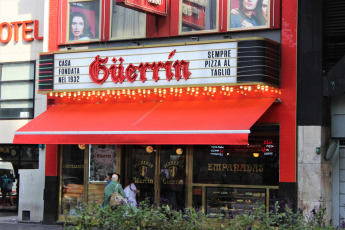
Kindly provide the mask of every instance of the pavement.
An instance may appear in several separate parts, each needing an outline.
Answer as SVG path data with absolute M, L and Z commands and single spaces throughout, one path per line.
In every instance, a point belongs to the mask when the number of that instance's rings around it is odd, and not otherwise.
M 32 223 L 18 222 L 18 215 L 17 206 L 8 206 L 10 205 L 4 206 L 0 205 L 0 230 L 62 230 L 64 226 L 60 225 L 46 225 L 39 223 Z

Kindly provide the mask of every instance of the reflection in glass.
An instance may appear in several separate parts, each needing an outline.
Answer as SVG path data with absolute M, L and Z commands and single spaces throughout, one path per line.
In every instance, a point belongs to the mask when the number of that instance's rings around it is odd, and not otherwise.
M 186 152 L 185 148 L 172 146 L 162 146 L 160 157 L 160 198 L 163 203 L 167 203 L 174 208 L 181 209 L 185 208 L 185 199 L 186 177 Z
M 117 5 L 115 0 L 113 2 L 112 18 L 111 27 L 111 36 L 115 38 L 138 37 L 145 37 L 146 33 L 146 14 L 130 9 Z
M 154 194 L 155 186 L 154 188 L 155 172 L 156 169 L 155 164 L 156 150 L 154 146 L 154 151 L 146 151 L 146 146 L 126 146 L 126 150 L 125 154 L 130 156 L 130 164 L 128 164 L 130 174 L 128 176 L 133 178 L 135 184 L 137 188 L 140 192 L 139 201 L 142 201 L 146 199 L 150 200 L 150 202 L 154 203 Z
M 182 32 L 198 31 L 207 30 L 213 30 L 217 28 L 217 0 L 205 0 L 201 1 L 187 0 L 183 0 L 182 5 Z
M 243 185 L 278 185 L 279 179 L 279 135 L 268 136 L 263 133 L 253 132 L 249 137 L 249 145 L 213 146 L 193 146 L 194 150 L 193 152 L 194 156 L 193 163 L 193 182 L 198 183 Z M 253 153 L 259 153 L 259 157 L 254 157 Z
M 76 215 L 75 209 L 78 203 L 80 203 L 83 201 L 84 183 L 83 185 L 84 171 L 84 150 L 79 149 L 77 145 L 64 145 L 62 155 L 62 189 L 61 210 L 60 214 Z
M 116 172 L 116 150 L 117 146 L 115 145 L 91 145 L 90 149 L 89 172 L 89 182 L 97 182 L 104 181 L 107 175 L 107 173 L 112 173 Z
M 89 1 L 87 2 L 70 3 L 70 15 L 69 20 L 70 18 L 69 27 L 69 40 L 83 40 L 96 39 L 100 36 L 98 34 L 99 28 L 99 1 Z

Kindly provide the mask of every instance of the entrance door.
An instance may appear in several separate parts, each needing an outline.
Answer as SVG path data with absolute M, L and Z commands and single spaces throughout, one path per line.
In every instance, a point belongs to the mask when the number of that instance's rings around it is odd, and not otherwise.
M 184 147 L 170 146 L 125 146 L 126 163 L 126 167 L 125 171 L 128 178 L 132 176 L 140 192 L 140 196 L 138 200 L 141 201 L 147 199 L 152 203 L 163 203 L 168 204 L 175 208 L 181 209 L 185 207 L 186 203 L 186 152 Z

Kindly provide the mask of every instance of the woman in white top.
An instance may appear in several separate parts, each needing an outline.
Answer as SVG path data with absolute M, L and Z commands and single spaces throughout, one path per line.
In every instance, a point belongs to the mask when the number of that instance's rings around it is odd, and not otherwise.
M 137 207 L 136 195 L 139 193 L 139 190 L 137 190 L 136 186 L 132 178 L 128 178 L 128 182 L 127 185 L 124 190 L 127 199 L 129 204 L 135 207 Z

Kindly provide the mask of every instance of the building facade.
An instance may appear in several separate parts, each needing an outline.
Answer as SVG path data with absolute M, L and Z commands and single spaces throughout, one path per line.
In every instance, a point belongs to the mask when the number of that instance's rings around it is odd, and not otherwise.
M 24 171 L 29 174 L 35 172 L 41 176 L 41 180 L 37 181 L 37 187 L 41 189 L 35 198 L 39 199 L 43 195 L 44 181 L 44 159 L 39 159 L 45 155 L 39 153 L 39 149 L 37 144 L 29 144 L 25 145 L 12 143 L 15 131 L 41 113 L 46 110 L 46 96 L 37 93 L 37 86 L 36 82 L 37 72 L 36 64 L 39 57 L 39 53 L 44 51 L 43 47 L 44 13 L 44 0 L 24 1 L 10 1 L 2 0 L 0 3 L 0 131 L 0 174 L 15 179 L 12 188 L 12 197 L 5 200 L 1 197 L 1 209 L 7 210 L 24 209 L 27 204 L 26 199 L 21 199 L 19 191 L 27 186 L 22 180 Z M 41 208 L 34 209 L 43 217 L 43 199 L 41 199 Z M 34 215 L 31 217 L 36 221 L 42 221 L 38 216 Z
M 45 144 L 45 157 L 44 221 L 50 223 L 63 220 L 65 213 L 73 215 L 78 202 L 85 200 L 103 201 L 104 180 L 107 172 L 118 172 L 121 176 L 121 183 L 125 186 L 129 178 L 133 178 L 141 192 L 140 200 L 147 199 L 157 203 L 164 200 L 176 208 L 197 207 L 209 215 L 220 214 L 227 218 L 235 213 L 251 211 L 261 204 L 268 205 L 275 200 L 288 199 L 297 202 L 296 110 L 297 70 L 296 64 L 297 50 L 297 1 L 254 1 L 250 3 L 234 0 L 182 1 L 117 1 L 51 0 L 49 7 L 49 29 L 48 52 L 40 53 L 38 88 L 39 93 L 47 96 L 47 111 L 15 132 L 14 144 Z

